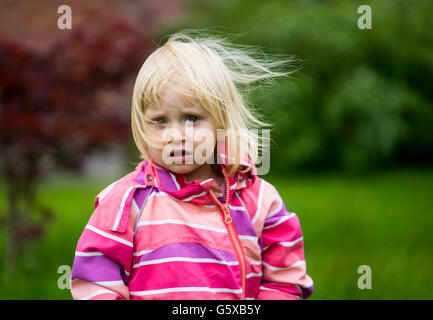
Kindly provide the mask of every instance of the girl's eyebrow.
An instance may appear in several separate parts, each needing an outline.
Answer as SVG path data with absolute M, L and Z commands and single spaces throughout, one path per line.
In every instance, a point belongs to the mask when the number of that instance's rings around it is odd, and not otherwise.
M 202 111 L 200 107 L 194 105 L 192 106 L 187 106 L 182 108 L 181 112 L 185 114 L 190 113 L 201 113 Z M 150 116 L 152 117 L 165 115 L 165 112 L 161 110 L 153 108 L 149 108 Z

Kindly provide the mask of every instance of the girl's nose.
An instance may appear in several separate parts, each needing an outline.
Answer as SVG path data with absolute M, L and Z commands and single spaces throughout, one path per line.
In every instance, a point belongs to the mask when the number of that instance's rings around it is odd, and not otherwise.
M 175 127 L 167 129 L 164 133 L 164 141 L 167 143 L 176 143 L 185 142 L 186 138 L 184 130 L 186 130 L 183 128 L 182 128 Z

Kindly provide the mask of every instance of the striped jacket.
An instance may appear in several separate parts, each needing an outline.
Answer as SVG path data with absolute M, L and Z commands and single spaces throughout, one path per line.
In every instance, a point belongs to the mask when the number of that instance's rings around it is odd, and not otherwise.
M 227 177 L 225 164 L 215 165 L 224 173 L 225 181 L 221 190 L 212 179 L 187 181 L 184 175 L 173 173 L 157 165 L 152 165 L 151 160 L 140 162 L 134 171 L 114 182 L 96 196 L 95 209 L 78 241 L 71 277 L 71 292 L 74 299 L 271 299 L 300 299 L 309 297 L 313 290 L 313 281 L 306 273 L 306 263 L 304 259 L 303 238 L 298 216 L 288 211 L 276 188 L 256 175 L 257 169 L 250 163 L 242 162 L 251 167 L 251 172 L 237 174 Z

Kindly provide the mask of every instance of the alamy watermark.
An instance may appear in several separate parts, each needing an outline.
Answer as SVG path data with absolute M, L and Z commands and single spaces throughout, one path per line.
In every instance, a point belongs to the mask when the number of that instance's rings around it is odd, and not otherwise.
M 67 289 L 69 290 L 70 288 L 71 275 L 72 271 L 70 266 L 68 265 L 60 265 L 58 268 L 57 273 L 62 275 L 58 278 L 57 284 L 58 288 L 62 290 Z
M 68 29 L 68 30 L 72 29 L 72 10 L 70 6 L 66 5 L 62 5 L 58 7 L 57 13 L 62 15 L 58 18 L 57 23 L 57 25 L 60 30 L 63 30 Z
M 362 274 L 358 279 L 357 285 L 359 289 L 363 290 L 368 289 L 372 289 L 372 271 L 370 266 L 366 265 L 361 265 L 360 267 L 359 265 L 357 272 L 358 274 Z
M 357 13 L 362 15 L 358 18 L 357 23 L 358 28 L 362 30 L 367 29 L 372 29 L 372 12 L 370 6 L 366 5 L 362 5 L 358 7 Z

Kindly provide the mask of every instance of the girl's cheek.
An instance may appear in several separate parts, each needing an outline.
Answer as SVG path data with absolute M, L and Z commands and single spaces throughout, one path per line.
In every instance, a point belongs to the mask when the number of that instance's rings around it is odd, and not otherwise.
M 160 144 L 163 142 L 165 136 L 166 137 L 167 137 L 169 132 L 166 131 L 168 130 L 160 129 L 155 129 L 157 130 L 153 130 L 151 138 L 156 142 Z
M 195 141 L 205 143 L 210 143 L 213 141 L 215 141 L 216 137 L 215 132 L 212 132 L 214 131 L 210 129 L 205 127 L 206 128 L 199 128 L 195 130 L 194 139 Z

